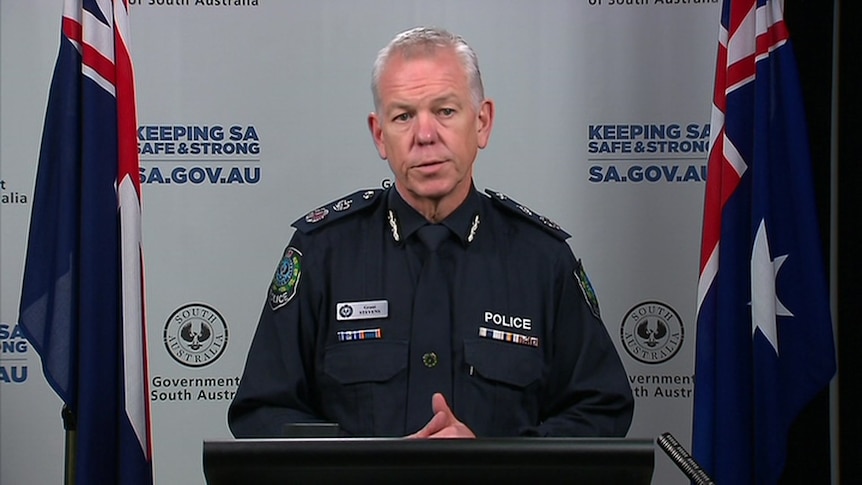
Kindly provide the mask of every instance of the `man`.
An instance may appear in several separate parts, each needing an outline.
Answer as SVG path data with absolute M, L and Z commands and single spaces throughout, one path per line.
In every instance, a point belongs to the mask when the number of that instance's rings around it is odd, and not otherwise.
M 461 38 L 441 29 L 414 28 L 398 35 L 378 55 L 371 74 L 375 109 L 367 121 L 380 157 L 387 160 L 395 178 L 394 189 L 361 191 L 317 209 L 294 223 L 296 231 L 279 264 L 248 357 L 243 377 L 227 417 L 235 437 L 280 437 L 285 423 L 336 422 L 347 436 L 465 437 L 488 436 L 625 436 L 632 419 L 633 399 L 623 366 L 599 316 L 598 305 L 582 267 L 565 241 L 570 236 L 550 221 L 499 193 L 480 194 L 472 185 L 473 164 L 479 150 L 487 146 L 494 122 L 494 102 L 485 98 L 476 54 Z M 436 233 L 437 242 L 427 243 L 428 233 Z

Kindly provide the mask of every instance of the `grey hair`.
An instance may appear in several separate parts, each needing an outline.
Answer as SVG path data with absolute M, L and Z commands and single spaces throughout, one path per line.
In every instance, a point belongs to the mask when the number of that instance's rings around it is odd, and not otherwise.
M 394 53 L 400 53 L 406 58 L 433 54 L 436 48 L 452 48 L 460 61 L 468 77 L 473 107 L 478 110 L 479 106 L 484 99 L 484 90 L 477 55 L 462 37 L 440 28 L 426 27 L 416 27 L 397 34 L 384 48 L 379 51 L 372 68 L 372 76 L 371 87 L 375 111 L 380 112 L 379 82 L 387 62 Z

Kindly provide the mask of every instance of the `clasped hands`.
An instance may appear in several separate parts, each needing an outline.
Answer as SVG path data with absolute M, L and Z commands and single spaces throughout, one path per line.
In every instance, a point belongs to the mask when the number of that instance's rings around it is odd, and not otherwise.
M 425 426 L 417 432 L 405 437 L 410 439 L 419 438 L 476 438 L 475 434 L 464 424 L 456 418 L 447 403 L 444 396 L 438 392 L 432 395 L 432 406 L 433 416 Z

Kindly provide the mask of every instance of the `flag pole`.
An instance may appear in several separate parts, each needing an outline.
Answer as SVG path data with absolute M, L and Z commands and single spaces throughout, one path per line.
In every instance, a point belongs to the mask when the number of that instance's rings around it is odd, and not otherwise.
M 76 417 L 74 413 L 68 406 L 64 404 L 61 411 L 61 415 L 65 432 L 65 450 L 64 485 L 75 485 L 75 467 L 77 455 L 76 451 L 77 429 Z

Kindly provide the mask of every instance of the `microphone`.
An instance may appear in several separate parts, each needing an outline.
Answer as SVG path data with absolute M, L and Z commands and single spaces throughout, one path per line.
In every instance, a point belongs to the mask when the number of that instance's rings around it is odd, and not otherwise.
M 665 432 L 658 437 L 656 441 L 659 446 L 670 458 L 685 475 L 697 485 L 715 485 L 715 483 L 707 474 L 696 461 L 676 439 L 669 432 Z

